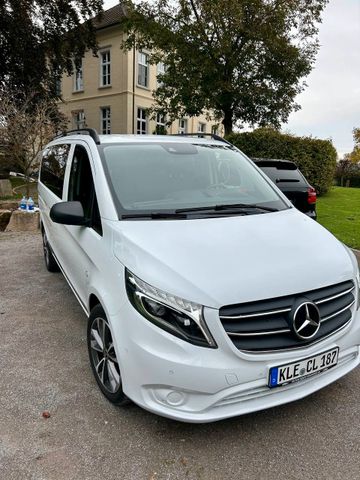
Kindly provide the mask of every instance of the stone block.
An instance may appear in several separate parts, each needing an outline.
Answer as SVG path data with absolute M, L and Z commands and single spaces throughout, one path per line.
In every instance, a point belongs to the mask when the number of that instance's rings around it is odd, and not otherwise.
M 0 231 L 4 231 L 8 224 L 12 213 L 11 210 L 8 210 L 0 209 Z
M 38 231 L 39 227 L 39 212 L 30 213 L 17 210 L 13 211 L 9 222 L 6 228 L 5 232 L 34 232 Z
M 1 200 L 0 203 L 0 210 L 16 210 L 19 206 L 19 200 Z
M 5 179 L 0 179 L 0 197 L 11 196 L 13 195 L 12 188 L 10 181 L 11 180 Z

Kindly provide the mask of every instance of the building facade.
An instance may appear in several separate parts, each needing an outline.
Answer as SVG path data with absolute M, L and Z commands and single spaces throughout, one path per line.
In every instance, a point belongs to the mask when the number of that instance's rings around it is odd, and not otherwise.
M 170 127 L 165 127 L 166 119 L 159 114 L 155 120 L 148 119 L 146 111 L 153 103 L 152 91 L 157 88 L 157 75 L 164 71 L 164 64 L 150 65 L 148 61 L 148 54 L 134 49 L 127 52 L 121 49 L 123 37 L 119 22 L 124 13 L 120 4 L 104 13 L 101 21 L 96 24 L 99 49 L 97 58 L 90 52 L 86 53 L 80 69 L 71 76 L 63 76 L 61 87 L 62 102 L 60 108 L 69 120 L 69 127 L 76 128 L 92 127 L 102 134 L 118 133 L 137 134 L 150 134 L 161 131 L 166 128 L 167 133 L 193 133 L 198 132 L 223 134 L 222 125 L 217 121 L 204 116 L 178 119 Z

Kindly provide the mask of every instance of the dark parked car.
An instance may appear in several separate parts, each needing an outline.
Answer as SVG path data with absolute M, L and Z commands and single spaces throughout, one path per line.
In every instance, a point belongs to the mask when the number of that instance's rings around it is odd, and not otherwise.
M 278 160 L 253 158 L 253 160 L 257 166 L 263 170 L 266 174 L 290 200 L 294 205 L 298 209 L 312 218 L 316 220 L 316 191 L 309 183 L 294 163 L 286 160 Z

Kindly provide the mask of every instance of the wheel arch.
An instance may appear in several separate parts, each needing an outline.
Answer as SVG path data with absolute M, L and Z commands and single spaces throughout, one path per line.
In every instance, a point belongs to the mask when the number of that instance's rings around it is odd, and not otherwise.
M 101 305 L 104 309 L 104 307 L 98 297 L 93 293 L 91 293 L 89 297 L 88 306 L 89 304 L 89 313 L 91 312 L 93 308 L 97 305 Z

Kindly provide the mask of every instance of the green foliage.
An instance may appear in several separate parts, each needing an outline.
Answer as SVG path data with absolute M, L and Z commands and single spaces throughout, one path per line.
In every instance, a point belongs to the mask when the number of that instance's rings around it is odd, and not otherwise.
M 40 97 L 44 91 L 53 96 L 57 95 L 57 83 L 61 78 L 63 72 L 72 73 L 74 59 L 78 62 L 88 48 L 96 52 L 96 40 L 94 22 L 87 21 L 101 11 L 103 2 L 99 0 L 74 0 L 70 2 L 62 0 L 1 0 L 0 5 L 0 16 L 1 20 L 0 37 L 0 86 L 6 86 L 14 90 L 24 92 L 25 97 L 29 92 L 36 91 Z
M 337 155 L 336 150 L 330 140 L 322 140 L 309 137 L 299 137 L 289 134 L 284 134 L 276 130 L 268 128 L 260 128 L 252 132 L 234 133 L 228 136 L 227 139 L 245 153 L 248 157 L 255 158 L 284 159 L 293 161 L 297 165 L 313 187 L 321 194 L 326 193 L 332 184 L 336 167 L 336 161 Z
M 155 135 L 167 135 L 167 130 L 166 126 L 162 125 L 156 125 L 156 127 L 153 133 Z
M 360 187 L 360 163 L 355 163 L 345 155 L 345 158 L 339 161 L 337 164 L 335 175 L 337 184 L 341 186 Z
M 344 155 L 344 161 L 348 160 L 354 164 L 360 164 L 360 128 L 354 128 L 353 130 L 354 148 L 352 152 Z
M 352 248 L 360 249 L 360 189 L 351 188 L 332 187 L 326 195 L 318 199 L 317 206 L 318 221 L 326 228 L 330 231 L 340 240 Z
M 128 36 L 123 48 L 145 48 L 151 51 L 150 61 L 154 63 L 161 61 L 166 65 L 166 71 L 161 77 L 161 83 L 155 92 L 155 105 L 152 111 L 168 115 L 169 120 L 186 116 L 193 116 L 210 111 L 215 112 L 215 117 L 222 120 L 226 134 L 231 133 L 234 124 L 241 122 L 263 126 L 269 125 L 278 126 L 287 119 L 291 112 L 300 108 L 295 102 L 296 95 L 304 89 L 305 85 L 302 79 L 311 72 L 318 46 L 316 38 L 322 11 L 328 0 L 163 0 L 132 2 L 124 0 L 127 14 L 122 25 Z

